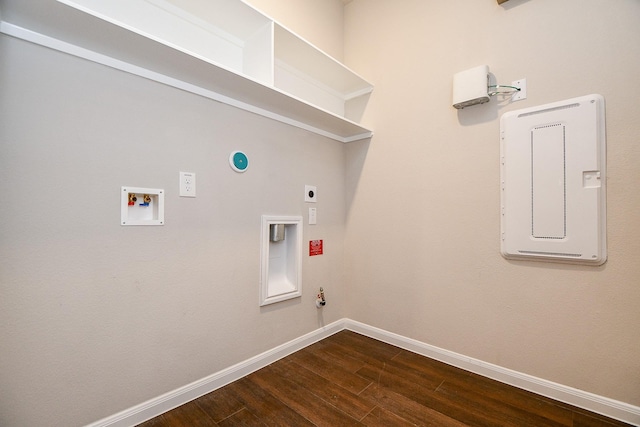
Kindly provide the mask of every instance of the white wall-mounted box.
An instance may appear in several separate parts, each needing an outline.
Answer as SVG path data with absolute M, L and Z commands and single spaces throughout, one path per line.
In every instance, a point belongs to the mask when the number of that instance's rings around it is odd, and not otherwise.
M 501 119 L 501 250 L 504 257 L 511 259 L 525 259 L 597 265 L 603 264 L 607 259 L 606 240 L 606 155 L 604 98 L 599 95 L 590 95 L 554 103 L 505 113 Z
M 454 108 L 459 109 L 475 105 L 489 102 L 490 98 L 488 93 L 489 67 L 486 65 L 482 65 L 454 74 L 453 79 L 453 83 L 452 104 Z
M 139 187 L 123 186 L 121 189 L 121 225 L 125 226 L 140 225 L 164 225 L 164 190 L 160 189 L 144 188 Z

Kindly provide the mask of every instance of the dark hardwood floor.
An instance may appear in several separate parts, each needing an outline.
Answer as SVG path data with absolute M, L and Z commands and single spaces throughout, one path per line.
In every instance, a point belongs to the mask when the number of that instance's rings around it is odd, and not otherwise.
M 266 367 L 246 377 L 140 425 L 144 427 L 257 426 L 380 426 L 388 427 L 425 426 L 457 427 L 462 426 L 525 426 L 612 427 L 626 424 L 500 383 L 349 331 L 342 331 Z

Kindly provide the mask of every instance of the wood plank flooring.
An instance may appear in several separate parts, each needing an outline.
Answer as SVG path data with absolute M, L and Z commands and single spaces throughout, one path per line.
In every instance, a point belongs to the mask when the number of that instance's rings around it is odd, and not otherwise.
M 419 426 L 460 427 L 466 426 L 605 427 L 626 426 L 626 424 L 500 383 L 369 338 L 350 331 L 342 331 L 276 362 L 246 377 L 140 425 L 146 427 L 313 426 L 341 427 L 346 426 L 369 426 L 392 427 Z

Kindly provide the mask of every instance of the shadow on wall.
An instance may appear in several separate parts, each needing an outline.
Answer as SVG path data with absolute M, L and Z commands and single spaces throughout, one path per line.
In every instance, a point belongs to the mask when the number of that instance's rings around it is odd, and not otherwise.
M 509 10 L 513 8 L 521 5 L 531 0 L 508 0 L 503 3 L 499 5 L 505 9 L 505 10 Z
M 367 107 L 369 100 L 371 96 L 371 92 L 363 96 L 359 96 L 347 101 L 345 105 L 345 117 L 354 122 L 360 123 L 363 117 Z
M 513 104 L 511 100 L 511 94 L 491 96 L 491 100 L 487 103 L 471 106 L 457 111 L 458 121 L 461 126 L 471 126 L 494 121 L 498 119 L 501 115 L 501 109 L 502 109 Z
M 588 265 L 572 264 L 560 262 L 553 262 L 538 260 L 515 260 L 502 258 L 505 261 L 513 266 L 525 267 L 532 270 L 542 269 L 544 270 L 567 271 L 601 272 L 607 269 L 607 262 L 598 266 Z M 567 283 L 567 285 L 575 285 L 575 283 Z
M 345 212 L 347 217 L 349 216 L 350 210 L 356 195 L 356 193 L 365 163 L 371 141 L 371 137 L 366 139 L 352 142 L 346 145 L 346 154 L 345 195 Z
M 491 99 L 488 103 L 471 106 L 457 111 L 458 123 L 463 126 L 471 126 L 494 121 L 499 117 L 499 110 L 501 107 L 495 99 Z

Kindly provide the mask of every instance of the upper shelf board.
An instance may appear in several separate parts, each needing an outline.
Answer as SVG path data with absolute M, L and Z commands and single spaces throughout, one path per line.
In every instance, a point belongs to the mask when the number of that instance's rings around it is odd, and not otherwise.
M 365 99 L 372 90 L 373 86 L 336 61 L 240 0 L 91 0 L 0 0 L 0 32 L 7 34 L 185 90 L 344 142 L 372 137 L 372 131 L 350 119 L 351 109 L 346 106 L 355 99 Z M 360 116 L 362 112 L 356 112 L 353 117 Z

